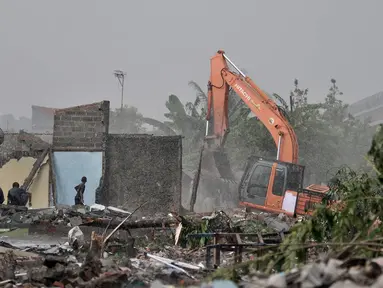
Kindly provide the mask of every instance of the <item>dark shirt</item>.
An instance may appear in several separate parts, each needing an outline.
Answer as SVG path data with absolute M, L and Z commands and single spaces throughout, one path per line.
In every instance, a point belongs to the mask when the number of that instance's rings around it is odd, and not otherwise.
M 3 204 L 5 199 L 4 198 L 4 194 L 2 189 L 0 187 L 0 204 Z
M 85 184 L 83 183 L 81 183 L 75 187 L 76 192 L 77 192 L 75 197 L 75 201 L 77 198 L 77 201 L 82 202 L 83 202 L 83 195 L 85 191 Z
M 8 193 L 8 202 L 7 200 L 8 205 L 13 205 L 22 206 L 26 205 L 27 201 L 28 201 L 26 197 L 27 196 L 25 191 L 21 188 L 14 187 L 10 189 Z

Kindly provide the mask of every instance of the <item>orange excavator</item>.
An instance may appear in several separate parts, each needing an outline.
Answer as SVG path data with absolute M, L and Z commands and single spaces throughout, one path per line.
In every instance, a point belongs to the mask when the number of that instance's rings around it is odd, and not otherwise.
M 303 188 L 304 167 L 298 164 L 298 144 L 295 132 L 275 102 L 265 93 L 228 58 L 224 51 L 219 51 L 211 59 L 211 68 L 210 79 L 208 83 L 208 104 L 206 120 L 206 134 L 204 144 L 200 154 L 200 161 L 194 178 L 191 199 L 195 201 L 201 171 L 201 167 L 210 167 L 206 169 L 224 179 L 235 180 L 224 148 L 229 130 L 228 103 L 230 88 L 235 92 L 266 127 L 270 133 L 277 147 L 276 160 L 269 160 L 254 156 L 249 158 L 244 172 L 238 187 L 239 191 L 239 204 L 248 208 L 275 213 L 282 213 L 292 216 L 308 214 L 312 213 L 314 204 L 321 202 L 325 194 L 329 191 L 329 187 L 315 184 Z M 229 70 L 229 64 L 234 68 L 235 72 Z

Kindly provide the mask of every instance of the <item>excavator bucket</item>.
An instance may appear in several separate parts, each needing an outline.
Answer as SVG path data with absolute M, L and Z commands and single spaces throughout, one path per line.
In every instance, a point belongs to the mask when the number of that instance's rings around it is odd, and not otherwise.
M 230 185 L 230 183 L 236 183 L 234 174 L 231 169 L 231 167 L 226 153 L 220 151 L 208 149 L 204 144 L 201 148 L 200 153 L 198 165 L 194 175 L 191 190 L 190 207 L 190 211 L 194 211 L 194 206 L 196 202 L 197 198 L 197 191 L 201 180 L 204 179 L 204 183 L 210 187 L 224 184 L 225 185 Z M 213 190 L 209 189 L 208 190 L 213 193 L 212 197 L 216 197 Z M 227 191 L 229 186 L 225 186 L 224 190 Z
M 197 192 L 200 182 L 202 180 L 204 188 L 208 187 L 207 189 L 208 193 L 203 194 L 207 197 L 216 198 L 215 189 L 211 187 L 217 188 L 223 192 L 222 196 L 227 200 L 229 198 L 232 202 L 232 193 L 227 193 L 230 189 L 230 184 L 236 184 L 236 179 L 230 165 L 230 163 L 226 153 L 213 149 L 209 149 L 205 144 L 201 146 L 201 147 L 197 169 L 194 174 L 192 183 L 190 201 L 190 211 L 194 211 L 194 205 L 196 204 L 197 196 Z M 206 193 L 206 189 L 202 189 L 204 190 Z M 230 197 L 226 197 L 228 194 Z
M 235 181 L 235 178 L 233 173 L 231 167 L 228 157 L 228 156 L 225 152 L 219 151 L 212 151 L 214 160 L 218 171 L 221 178 L 231 181 Z

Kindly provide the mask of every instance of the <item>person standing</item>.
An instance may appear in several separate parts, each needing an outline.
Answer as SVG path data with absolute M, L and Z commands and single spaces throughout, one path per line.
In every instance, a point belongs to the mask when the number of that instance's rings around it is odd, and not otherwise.
M 79 185 L 75 186 L 76 194 L 74 201 L 75 199 L 75 205 L 84 205 L 84 194 L 86 186 L 85 185 L 87 181 L 87 179 L 84 175 L 81 179 L 81 183 Z

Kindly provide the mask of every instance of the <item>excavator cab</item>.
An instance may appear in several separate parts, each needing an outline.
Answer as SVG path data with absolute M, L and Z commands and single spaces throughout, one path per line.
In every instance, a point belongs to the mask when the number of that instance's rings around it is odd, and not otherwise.
M 249 158 L 239 186 L 239 191 L 240 205 L 251 209 L 267 211 L 271 213 L 283 213 L 291 216 L 312 214 L 315 208 L 315 204 L 321 203 L 324 196 L 329 190 L 328 186 L 315 185 L 311 185 L 303 189 L 304 170 L 304 166 L 291 163 L 273 160 L 269 160 L 259 157 L 254 156 Z
M 283 213 L 293 216 L 295 211 L 298 195 L 303 190 L 302 186 L 304 174 L 304 166 L 290 163 L 272 160 L 268 160 L 254 156 L 249 158 L 239 186 L 239 191 L 240 205 L 250 208 L 268 211 L 274 213 Z

